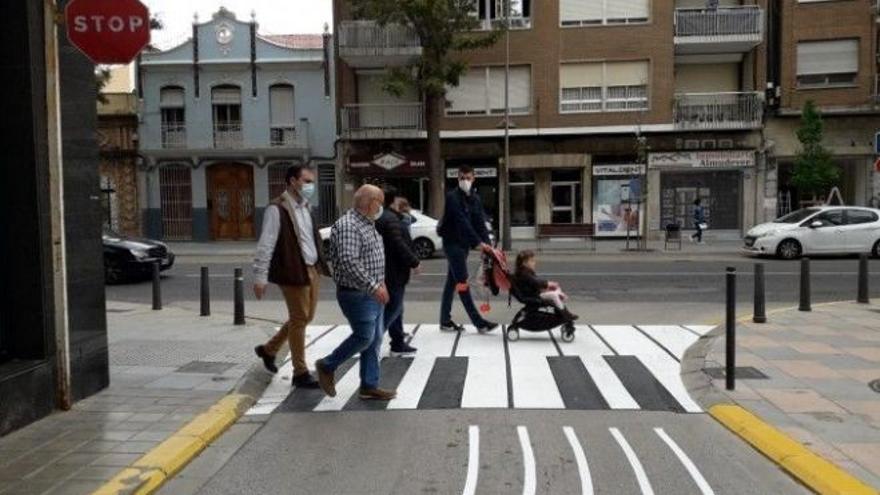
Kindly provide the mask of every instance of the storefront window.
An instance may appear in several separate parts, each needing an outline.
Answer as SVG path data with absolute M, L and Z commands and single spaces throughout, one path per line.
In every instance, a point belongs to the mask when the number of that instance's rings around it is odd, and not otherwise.
M 638 199 L 632 194 L 631 185 L 632 178 L 617 176 L 610 177 L 597 177 L 594 181 L 593 204 L 593 220 L 596 225 L 596 232 L 598 236 L 624 236 L 629 232 L 638 232 L 639 226 L 639 210 Z
M 510 203 L 511 227 L 526 227 L 535 225 L 535 195 L 534 174 L 530 171 L 510 171 Z
M 700 197 L 709 229 L 718 230 L 734 230 L 740 228 L 741 195 L 742 173 L 738 171 L 718 171 L 714 172 L 666 172 L 661 175 L 661 227 L 671 224 L 677 224 L 686 229 L 693 229 L 693 201 Z
M 551 174 L 551 223 L 581 223 L 583 218 L 582 195 L 581 170 L 577 169 L 569 170 L 554 170 Z

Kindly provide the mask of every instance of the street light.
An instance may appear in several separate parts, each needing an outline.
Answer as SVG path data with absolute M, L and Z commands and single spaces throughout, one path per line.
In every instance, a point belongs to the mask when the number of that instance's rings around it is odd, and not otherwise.
M 504 99 L 505 103 L 504 116 L 504 157 L 500 172 L 499 187 L 499 194 L 501 201 L 501 212 L 500 216 L 502 249 L 508 252 L 511 248 L 510 202 L 509 185 L 509 142 L 510 120 L 509 87 L 510 54 L 511 0 L 505 0 L 505 56 Z

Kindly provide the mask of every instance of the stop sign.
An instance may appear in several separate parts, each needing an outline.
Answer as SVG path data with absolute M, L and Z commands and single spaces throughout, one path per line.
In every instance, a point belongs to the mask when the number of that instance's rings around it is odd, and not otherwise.
M 139 0 L 72 0 L 66 5 L 65 14 L 68 38 L 71 42 L 93 61 L 98 64 L 123 64 L 131 62 L 150 41 L 150 21 L 148 9 Z

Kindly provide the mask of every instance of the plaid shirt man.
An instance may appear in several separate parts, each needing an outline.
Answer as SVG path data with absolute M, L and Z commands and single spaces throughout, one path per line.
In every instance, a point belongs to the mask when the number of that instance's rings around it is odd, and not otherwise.
M 385 266 L 384 247 L 380 236 L 376 230 L 372 221 L 352 208 L 334 224 L 331 230 L 330 245 L 330 258 L 333 264 L 333 277 L 337 286 L 360 290 L 371 294 L 384 282 Z

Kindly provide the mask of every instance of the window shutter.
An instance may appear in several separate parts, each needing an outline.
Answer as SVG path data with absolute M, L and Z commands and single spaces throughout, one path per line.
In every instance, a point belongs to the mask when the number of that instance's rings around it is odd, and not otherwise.
M 449 111 L 453 113 L 466 112 L 485 111 L 487 107 L 487 95 L 486 72 L 485 68 L 474 67 L 460 77 L 459 86 L 450 88 L 447 92 L 447 99 L 452 103 Z
M 531 89 L 530 66 L 517 66 L 510 68 L 509 101 L 510 107 L 513 111 L 524 112 L 530 110 Z
M 212 104 L 231 105 L 240 105 L 241 101 L 240 88 L 234 87 L 217 87 L 212 90 Z
M 272 126 L 283 127 L 291 127 L 295 126 L 294 88 L 288 85 L 278 85 L 270 87 L 270 97 L 270 117 Z
M 564 64 L 560 66 L 560 87 L 565 88 L 594 87 L 601 87 L 603 84 L 603 63 L 598 63 Z
M 634 62 L 610 62 L 606 63 L 605 83 L 606 87 L 617 86 L 632 86 L 649 85 L 648 63 L 645 61 L 638 61 Z
M 631 19 L 643 19 L 648 18 L 649 0 L 607 0 L 607 17 L 609 21 Z
M 797 75 L 853 73 L 858 73 L 858 65 L 859 43 L 857 39 L 844 40 L 800 42 L 797 46 Z
M 182 88 L 162 88 L 160 91 L 160 108 L 181 108 L 185 107 L 184 92 Z
M 603 5 L 605 1 L 612 2 L 616 0 L 560 0 L 560 15 L 562 23 L 587 21 L 588 22 L 601 22 L 604 16 Z

